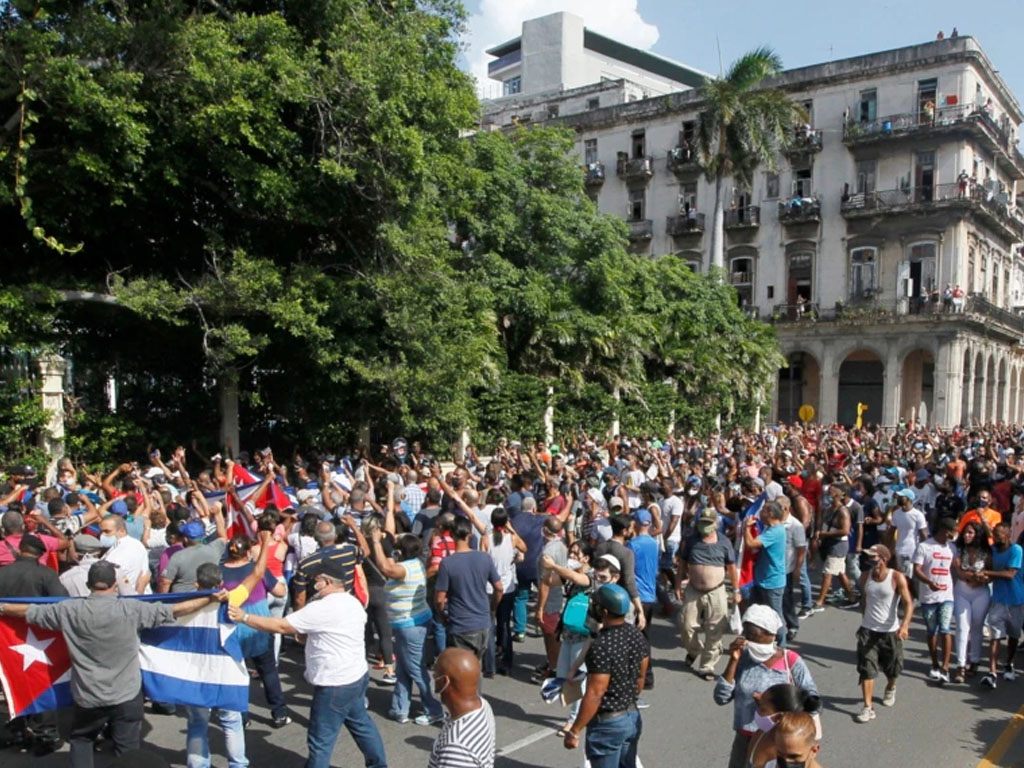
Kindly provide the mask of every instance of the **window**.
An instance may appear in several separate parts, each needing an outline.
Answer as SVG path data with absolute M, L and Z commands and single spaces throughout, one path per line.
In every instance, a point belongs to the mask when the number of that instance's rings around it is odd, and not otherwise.
M 913 299 L 919 301 L 923 298 L 926 298 L 936 290 L 936 266 L 937 246 L 935 242 L 912 243 L 907 250 L 907 256 L 909 263 L 909 276 L 912 293 L 907 294 Z
M 632 136 L 632 156 L 635 160 L 646 156 L 645 145 L 645 131 L 641 130 L 633 132 Z
M 860 96 L 859 111 L 858 117 L 861 123 L 866 123 L 874 122 L 877 118 L 877 93 L 875 89 L 869 89 L 861 92 Z
M 676 254 L 677 256 L 685 265 L 690 271 L 696 274 L 700 273 L 702 269 L 702 254 L 695 252 L 688 252 L 684 251 Z
M 801 297 L 806 303 L 812 300 L 812 277 L 814 253 L 809 251 L 803 251 L 791 254 L 788 261 L 788 304 L 798 304 Z
M 969 251 L 967 281 L 967 293 L 973 293 L 975 289 L 975 273 L 976 269 L 975 250 L 972 246 Z
M 766 296 L 768 300 L 774 299 L 774 285 L 768 285 L 766 291 Z
M 794 171 L 792 196 L 802 198 L 808 198 L 812 197 L 811 169 L 807 168 Z
M 766 199 L 775 199 L 779 197 L 780 183 L 779 174 L 775 172 L 766 172 Z
M 559 105 L 548 105 L 547 110 L 547 119 L 554 119 L 559 117 Z
M 680 185 L 679 203 L 680 213 L 685 214 L 692 210 L 698 210 L 697 203 L 697 182 L 689 182 Z
M 629 191 L 629 199 L 627 211 L 627 219 L 630 221 L 640 221 L 645 219 L 645 189 L 635 189 Z
M 598 148 L 597 139 L 587 139 L 584 141 L 585 159 L 585 164 L 589 167 L 598 162 Z
M 935 187 L 935 151 L 920 151 L 916 153 L 915 174 L 915 198 L 917 202 L 929 202 L 934 199 Z
M 876 266 L 877 251 L 873 248 L 859 248 L 851 252 L 850 259 L 850 301 L 855 301 L 871 297 L 875 293 L 876 287 L 877 264 Z
M 805 123 L 809 126 L 814 126 L 813 113 L 813 100 L 805 100 L 799 103 L 804 113 Z
M 503 95 L 507 96 L 517 94 L 521 92 L 521 76 L 514 76 L 503 82 Z
M 1010 307 L 1010 274 L 1009 270 L 1004 270 L 1003 277 L 1003 288 L 1004 294 L 1002 297 L 1002 301 L 1004 306 L 1009 309 Z
M 979 285 L 980 285 L 982 295 L 987 290 L 988 282 L 988 260 L 987 256 L 983 254 L 981 261 L 981 265 Z
M 749 256 L 740 256 L 730 259 L 730 268 L 729 281 L 737 293 L 739 307 L 747 307 L 752 304 L 754 275 L 754 259 Z
M 587 100 L 587 105 L 586 107 L 588 111 L 597 110 L 600 106 L 600 101 L 599 97 L 595 98 L 591 98 Z
M 857 183 L 856 190 L 858 194 L 872 194 L 875 192 L 876 166 L 876 160 L 864 160 L 856 162 Z
M 691 120 L 689 121 L 683 121 L 682 126 L 681 137 L 683 142 L 693 145 L 696 137 L 696 122 Z
M 937 79 L 932 78 L 919 81 L 918 86 L 918 98 L 917 105 L 919 122 L 926 123 L 930 123 L 934 121 L 936 108 L 937 90 Z

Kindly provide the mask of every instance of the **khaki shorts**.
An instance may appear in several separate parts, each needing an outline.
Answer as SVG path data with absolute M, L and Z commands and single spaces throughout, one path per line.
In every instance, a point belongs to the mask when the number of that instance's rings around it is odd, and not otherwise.
M 833 576 L 837 576 L 845 573 L 846 565 L 845 556 L 826 556 L 824 563 L 824 573 L 829 574 Z

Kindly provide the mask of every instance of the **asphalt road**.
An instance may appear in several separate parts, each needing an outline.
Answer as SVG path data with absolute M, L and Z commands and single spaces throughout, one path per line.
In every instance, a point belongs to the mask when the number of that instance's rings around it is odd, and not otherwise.
M 1024 767 L 1024 736 L 1015 738 L 1023 718 L 1003 734 L 1024 699 L 1024 677 L 1013 683 L 1001 682 L 997 691 L 982 691 L 974 678 L 968 685 L 937 687 L 926 680 L 929 665 L 922 624 L 916 621 L 905 649 L 906 666 L 893 710 L 876 705 L 877 719 L 863 726 L 852 719 L 861 706 L 854 660 L 854 634 L 860 620 L 856 612 L 832 608 L 805 621 L 794 648 L 804 657 L 824 698 L 822 764 L 828 768 L 892 766 L 959 768 Z M 731 740 L 731 707 L 716 707 L 711 698 L 712 683 L 704 682 L 685 669 L 674 626 L 667 618 L 657 618 L 652 637 L 657 686 L 645 696 L 653 706 L 643 712 L 644 731 L 639 752 L 644 768 L 678 768 L 682 766 L 725 766 Z M 529 682 L 529 669 L 541 661 L 541 639 L 532 637 L 517 646 L 517 668 L 513 677 L 485 680 L 484 692 L 496 714 L 499 752 L 496 764 L 500 768 L 551 767 L 566 768 L 582 764 L 582 751 L 567 752 L 554 732 L 564 720 L 566 710 L 541 702 L 538 686 Z M 301 678 L 301 650 L 288 644 L 282 660 L 282 675 L 295 722 L 280 730 L 271 730 L 258 681 L 253 686 L 253 721 L 247 732 L 247 751 L 252 767 L 297 768 L 305 762 L 305 735 L 311 692 Z M 399 725 L 384 717 L 391 689 L 374 681 L 368 697 L 392 768 L 424 767 L 437 727 Z M 184 716 L 148 715 L 144 730 L 145 745 L 174 765 L 184 765 Z M 48 768 L 67 765 L 67 746 L 62 751 L 40 759 L 10 751 L 0 752 L 2 768 Z M 334 766 L 362 766 L 362 758 L 344 729 L 334 750 Z M 220 729 L 210 726 L 214 767 L 227 766 Z M 998 739 L 997 752 L 1006 747 L 1004 756 L 985 763 L 983 759 Z M 109 753 L 97 755 L 97 768 L 107 764 Z

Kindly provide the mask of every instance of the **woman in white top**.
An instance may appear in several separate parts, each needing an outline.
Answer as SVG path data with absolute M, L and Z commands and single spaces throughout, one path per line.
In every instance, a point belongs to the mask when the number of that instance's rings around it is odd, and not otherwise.
M 495 621 L 489 634 L 487 647 L 483 662 L 484 677 L 493 677 L 495 673 L 506 675 L 511 673 L 513 659 L 512 618 L 517 580 L 515 564 L 521 560 L 526 550 L 526 544 L 515 532 L 508 520 L 508 512 L 502 507 L 495 507 L 490 514 L 490 540 L 489 553 L 501 581 L 503 596 L 497 607 Z M 496 646 L 501 647 L 501 660 L 497 661 Z
M 956 543 L 958 555 L 952 560 L 952 569 L 956 579 L 954 586 L 954 614 L 956 622 L 955 641 L 957 667 L 954 682 L 963 684 L 968 673 L 974 674 L 981 659 L 983 626 L 988 610 L 991 596 L 987 582 L 981 577 L 981 573 L 990 568 L 991 562 L 990 548 L 988 544 L 989 531 L 981 522 L 973 521 L 965 525 Z

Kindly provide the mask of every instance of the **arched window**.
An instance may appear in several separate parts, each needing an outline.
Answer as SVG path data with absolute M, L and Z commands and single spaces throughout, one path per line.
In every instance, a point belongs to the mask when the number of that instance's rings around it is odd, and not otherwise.
M 736 289 L 740 307 L 747 307 L 753 305 L 753 295 L 755 268 L 755 260 L 753 256 L 745 254 L 730 257 L 729 282 Z
M 852 250 L 850 254 L 850 261 L 849 282 L 850 292 L 849 297 L 852 302 L 871 299 L 878 290 L 877 278 L 878 274 L 877 249 L 872 247 L 865 247 Z

